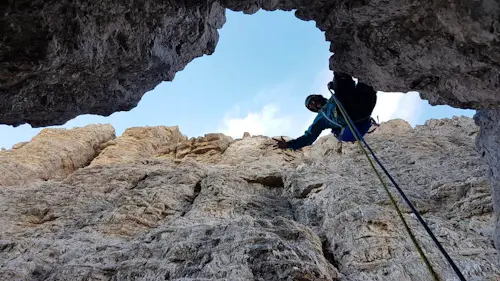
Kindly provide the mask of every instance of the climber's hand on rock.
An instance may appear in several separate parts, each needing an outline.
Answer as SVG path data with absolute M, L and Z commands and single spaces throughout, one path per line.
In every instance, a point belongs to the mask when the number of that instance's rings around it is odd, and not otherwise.
M 284 149 L 288 148 L 288 144 L 286 140 L 282 139 L 284 138 L 282 136 L 281 140 L 274 139 L 272 139 L 276 141 L 276 142 L 273 146 L 280 149 Z

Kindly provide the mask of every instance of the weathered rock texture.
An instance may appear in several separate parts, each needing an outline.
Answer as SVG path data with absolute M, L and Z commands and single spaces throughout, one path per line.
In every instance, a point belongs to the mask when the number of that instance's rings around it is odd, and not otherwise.
M 187 140 L 187 137 L 182 134 L 177 126 L 170 127 L 162 126 L 156 126 L 154 127 L 140 127 L 128 128 L 119 138 L 111 140 L 101 145 L 102 152 L 92 161 L 91 165 L 99 165 L 117 163 L 123 163 L 133 161 L 137 159 L 151 157 L 157 155 L 165 144 L 172 143 L 175 144 Z
M 27 183 L 36 180 L 63 179 L 76 170 L 87 165 L 100 153 L 101 145 L 106 142 L 115 138 L 115 132 L 113 127 L 109 125 L 89 125 L 85 127 L 70 130 L 62 129 L 44 129 L 35 137 L 29 142 L 25 142 L 14 145 L 12 150 L 0 151 L 0 188 L 3 186 Z
M 493 0 L 467 1 L 357 1 L 351 0 L 307 1 L 289 0 L 153 1 L 132 1 L 125 3 L 113 1 L 62 1 L 52 2 L 19 0 L 0 5 L 0 95 L 3 101 L 0 105 L 0 123 L 16 125 L 27 123 L 37 126 L 60 124 L 78 115 L 87 113 L 106 115 L 135 107 L 143 94 L 163 81 L 169 81 L 193 59 L 214 52 L 218 39 L 218 30 L 225 22 L 225 8 L 252 14 L 259 10 L 296 10 L 295 15 L 302 20 L 314 20 L 318 28 L 325 32 L 326 40 L 332 42 L 330 68 L 346 72 L 372 85 L 378 90 L 401 91 L 417 90 L 433 104 L 446 104 L 466 108 L 491 108 L 500 106 L 500 96 L 497 90 L 500 85 L 500 3 Z
M 187 142 L 192 148 L 180 159 L 163 150 L 156 155 L 136 153 L 125 158 L 80 168 L 65 179 L 2 187 L 0 193 L 0 280 L 297 280 L 430 280 L 430 276 L 411 243 L 379 183 L 356 145 L 339 146 L 331 136 L 322 138 L 310 148 L 294 152 L 272 149 L 273 140 L 261 136 L 247 137 L 233 141 L 223 150 L 220 145 L 228 138 L 214 133 L 194 140 L 176 139 L 165 147 L 176 147 Z M 479 160 L 480 156 L 473 148 L 478 128 L 469 117 L 431 121 L 414 129 L 402 121 L 387 122 L 367 139 L 424 217 L 468 280 L 500 280 L 500 263 L 492 241 L 492 199 L 485 168 Z M 405 216 L 443 280 L 455 280 L 451 270 L 407 208 L 402 204 Z M 211 147 L 202 153 L 198 147 Z M 102 154 L 119 152 L 103 150 Z M 156 131 L 148 127 L 145 132 Z
M 497 90 L 500 84 L 500 2 L 492 0 L 466 1 L 361 1 L 347 0 L 325 1 L 272 0 L 145 1 L 118 2 L 114 1 L 36 1 L 18 0 L 0 4 L 0 123 L 14 125 L 28 123 L 36 127 L 63 123 L 76 116 L 85 113 L 106 115 L 135 107 L 142 95 L 162 81 L 169 81 L 194 58 L 213 53 L 218 39 L 217 31 L 225 22 L 225 8 L 252 14 L 262 8 L 266 10 L 294 10 L 298 19 L 315 21 L 318 28 L 325 32 L 325 38 L 332 43 L 330 49 L 334 54 L 330 60 L 330 68 L 351 74 L 379 90 L 396 91 L 417 90 L 433 104 L 448 104 L 456 107 L 482 109 L 475 120 L 482 128 L 476 143 L 488 166 L 496 212 L 500 215 L 500 187 L 499 118 L 500 96 Z M 224 138 L 217 141 L 220 145 L 210 149 L 212 154 L 202 157 L 198 150 L 205 141 L 180 144 L 172 143 L 175 148 L 156 147 L 154 141 L 144 147 L 140 145 L 120 156 L 111 148 L 93 163 L 93 168 L 107 163 L 111 166 L 136 157 L 152 157 L 158 154 L 184 162 L 196 160 L 223 164 L 228 166 L 255 161 L 262 163 L 271 158 L 288 164 L 280 168 L 297 165 L 301 156 L 296 153 L 274 153 L 265 148 L 260 151 L 242 144 L 248 159 L 232 149 L 233 145 L 259 139 L 247 137 L 226 148 Z M 27 144 L 19 144 L 14 151 L 1 151 L 0 157 L 18 158 L 9 168 L 3 163 L 0 183 L 11 184 L 40 179 L 60 178 L 88 163 L 108 137 L 84 144 L 86 152 L 62 163 L 71 152 L 58 151 L 28 163 L 23 160 L 22 151 L 32 156 L 43 152 Z M 349 148 L 333 145 L 331 140 L 321 142 L 327 149 L 309 149 L 305 154 L 313 158 L 338 154 Z M 308 260 L 315 261 L 318 277 L 331 272 L 312 253 L 308 252 Z M 269 141 L 262 141 L 262 146 L 267 147 Z M 434 149 L 433 141 L 426 144 Z M 274 174 L 272 182 L 278 183 Z
M 497 249 L 500 249 L 500 125 L 500 110 L 482 110 L 476 114 L 475 119 L 477 125 L 481 126 L 480 133 L 476 141 L 479 152 L 481 156 L 487 164 L 489 168 L 489 173 L 490 181 L 492 185 L 493 205 L 495 209 L 495 215 L 494 222 L 496 229 L 496 234 L 495 241 Z
M 211 163 L 220 161 L 222 153 L 226 150 L 233 139 L 222 134 L 206 134 L 204 137 L 192 138 L 179 143 L 169 144 L 165 145 L 161 154 L 163 158 L 173 159 L 177 162 L 183 161 L 190 158 L 199 162 Z
M 0 123 L 14 125 L 28 123 L 34 126 L 45 126 L 51 124 L 61 124 L 78 115 L 87 113 L 105 115 L 118 111 L 129 110 L 136 106 L 142 95 L 164 80 L 171 81 L 177 71 L 182 70 L 186 64 L 196 57 L 212 53 L 218 40 L 217 30 L 224 22 L 224 9 L 217 3 L 172 1 L 134 1 L 130 2 L 102 1 L 60 1 L 49 3 L 45 1 L 26 1 L 22 0 L 0 5 L 0 95 L 3 101 L 0 105 Z
M 214 53 L 218 39 L 218 29 L 225 24 L 225 8 L 251 14 L 261 9 L 294 11 L 300 20 L 313 20 L 331 44 L 330 49 L 334 54 L 330 59 L 330 69 L 349 73 L 379 90 L 404 92 L 415 89 L 432 104 L 447 104 L 455 107 L 497 110 L 500 106 L 500 6 L 499 0 L 399 1 L 316 0 L 312 1 L 288 0 L 217 0 L 195 1 L 180 0 L 164 1 L 75 1 L 10 0 L 0 6 L 0 124 L 18 125 L 28 123 L 35 127 L 61 124 L 80 114 L 96 114 L 105 115 L 134 108 L 143 94 L 163 81 L 172 81 L 176 72 L 180 71 L 195 58 Z M 488 144 L 496 143 L 500 136 L 486 136 L 487 140 L 478 141 L 485 149 Z M 500 163 L 497 153 L 490 153 L 488 163 Z M 495 189 L 500 184 L 494 172 L 490 178 Z M 499 171 L 498 166 L 491 166 L 491 170 Z

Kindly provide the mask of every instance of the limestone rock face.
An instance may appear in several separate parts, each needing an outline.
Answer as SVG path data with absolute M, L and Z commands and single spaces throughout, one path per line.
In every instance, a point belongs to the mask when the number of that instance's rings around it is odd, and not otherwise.
M 231 141 L 225 150 L 216 145 L 228 139 L 218 133 L 190 140 L 166 139 L 165 146 L 159 146 L 159 153 L 138 153 L 78 169 L 65 179 L 6 186 L 0 189 L 0 280 L 237 280 L 340 280 L 432 280 L 420 259 L 381 186 L 356 144 L 344 144 L 340 150 L 333 136 L 322 137 L 310 148 L 292 152 L 274 149 L 271 138 L 256 136 Z M 399 121 L 383 123 L 377 134 L 371 134 L 366 139 L 421 213 L 468 280 L 500 280 L 500 262 L 493 246 L 492 195 L 486 177 L 487 168 L 479 160 L 480 156 L 474 149 L 474 138 L 479 129 L 469 117 L 431 121 L 414 129 Z M 443 280 L 455 280 L 452 271 L 408 209 L 396 195 L 407 220 Z M 164 148 L 187 142 L 192 144 L 181 161 Z M 397 134 L 386 128 L 402 128 Z M 146 132 L 158 131 L 147 127 Z M 155 136 L 144 141 L 151 143 Z
M 495 211 L 494 223 L 496 228 L 496 235 L 494 240 L 496 244 L 497 249 L 500 249 L 500 128 L 498 125 L 500 122 L 500 110 L 484 110 L 477 113 L 474 119 L 477 125 L 481 126 L 481 129 L 477 138 L 476 143 L 479 150 L 479 153 L 483 160 L 488 166 L 488 175 L 492 186 L 493 204 Z
M 162 126 L 156 126 L 154 127 L 140 127 L 128 128 L 121 136 L 102 145 L 103 151 L 92 161 L 91 165 L 99 165 L 115 163 L 121 163 L 133 161 L 139 159 L 151 157 L 159 153 L 165 144 L 183 142 L 188 138 L 182 134 L 177 126 L 170 127 Z
M 399 135 L 404 134 L 409 132 L 413 129 L 412 128 L 410 124 L 404 120 L 400 119 L 394 119 L 396 120 L 391 120 L 391 122 L 382 123 L 378 128 L 371 128 L 376 130 L 371 134 L 382 134 L 387 136 L 390 135 Z
M 217 1 L 135 1 L 124 3 L 109 0 L 101 1 L 80 1 L 64 0 L 51 3 L 42 0 L 9 2 L 0 6 L 0 82 L 1 112 L 0 123 L 16 125 L 28 123 L 36 127 L 61 124 L 81 114 L 97 114 L 107 116 L 114 112 L 128 110 L 135 107 L 144 93 L 152 89 L 162 81 L 169 81 L 193 59 L 213 52 L 218 40 L 217 30 L 225 21 L 224 10 Z
M 485 176 L 485 169 L 475 159 L 479 158 L 473 147 L 474 135 L 460 133 L 471 129 L 474 124 L 470 118 L 456 118 L 454 119 L 434 120 L 400 135 L 371 134 L 366 139 L 381 160 L 412 201 L 446 249 L 465 272 L 475 272 L 476 267 L 489 268 L 496 273 L 491 276 L 473 273 L 466 280 L 495 280 L 500 278 L 500 272 L 489 264 L 489 259 L 499 261 L 492 245 L 493 231 L 491 224 L 492 205 L 489 185 Z M 285 180 L 285 187 L 297 200 L 299 221 L 305 221 L 317 233 L 324 233 L 329 244 L 328 248 L 333 254 L 341 272 L 351 272 L 349 280 L 431 280 L 405 232 L 382 187 L 377 180 L 366 159 L 355 145 L 344 145 L 341 155 L 333 153 L 321 161 L 300 167 Z M 400 198 L 400 204 L 411 227 L 423 241 L 425 251 L 431 256 L 433 261 L 443 260 L 431 240 Z M 443 280 L 454 280 L 448 265 L 442 263 L 439 270 L 448 270 L 443 276 Z M 459 249 L 465 245 L 480 245 L 485 251 L 479 254 L 467 246 Z M 411 277 L 411 270 L 421 271 L 423 275 L 419 277 Z M 473 261 L 462 259 L 467 251 L 474 257 Z M 440 125 L 440 130 L 436 130 L 436 124 Z M 343 181 L 347 175 L 349 181 Z M 402 262 L 405 270 L 401 270 Z M 324 178 L 330 179 L 325 183 Z
M 218 39 L 218 30 L 225 22 L 225 8 L 252 14 L 260 9 L 271 10 L 296 10 L 295 15 L 302 20 L 314 20 L 318 28 L 325 32 L 325 39 L 331 43 L 330 69 L 346 72 L 373 86 L 378 90 L 407 92 L 415 89 L 433 104 L 445 104 L 465 108 L 499 108 L 500 96 L 497 90 L 500 85 L 500 4 L 493 0 L 465 1 L 390 1 L 376 0 L 368 1 L 334 0 L 325 1 L 257 0 L 157 1 L 136 1 L 126 4 L 110 0 L 72 1 L 66 0 L 54 2 L 21 0 L 8 2 L 0 7 L 0 95 L 3 101 L 0 105 L 0 123 L 16 125 L 27 123 L 37 127 L 60 124 L 80 114 L 96 114 L 105 115 L 134 108 L 143 94 L 163 81 L 169 81 L 193 59 L 214 52 Z
M 224 154 L 221 162 L 225 164 L 236 165 L 242 163 L 262 163 L 263 159 L 274 159 L 275 162 L 285 165 L 298 164 L 302 159 L 302 153 L 277 149 L 273 146 L 276 142 L 268 137 L 260 136 L 255 136 L 249 137 L 234 142 L 229 147 Z
M 460 135 L 464 135 L 468 137 L 473 137 L 473 140 L 478 135 L 479 131 L 473 119 L 467 117 L 461 116 L 459 117 L 455 116 L 449 120 L 448 118 L 442 119 L 431 119 L 426 121 L 424 126 L 416 126 L 417 131 L 421 131 L 426 132 L 430 131 L 437 135 L 441 134 L 446 135 L 454 135 L 452 134 Z
M 226 150 L 233 139 L 222 134 L 207 134 L 203 137 L 194 138 L 173 144 L 167 143 L 160 155 L 162 158 L 173 159 L 177 162 L 183 161 L 190 159 L 200 162 L 209 163 L 219 162 L 222 154 Z
M 330 13 L 316 16 L 317 10 L 313 10 L 303 16 L 308 19 L 314 19 L 326 33 L 326 37 L 331 43 L 330 50 L 335 53 L 330 59 L 330 68 L 350 73 L 362 81 L 366 81 L 377 89 L 384 91 L 401 91 L 416 90 L 433 105 L 444 104 L 462 108 L 499 108 L 500 96 L 497 89 L 500 84 L 499 57 L 500 19 L 500 2 L 487 0 L 473 1 L 360 1 L 342 0 L 340 1 L 328 1 L 325 5 Z
M 21 142 L 19 143 L 18 143 L 12 146 L 12 149 L 18 149 L 24 146 L 24 145 L 28 143 L 29 142 Z
M 66 177 L 74 171 L 87 165 L 99 154 L 102 144 L 115 138 L 115 133 L 114 128 L 110 125 L 87 125 L 89 126 L 69 130 L 63 129 L 44 129 L 35 137 L 29 142 L 16 144 L 13 149 L 0 152 L 0 186 L 20 184 L 26 183 L 37 180 L 62 179 Z
M 319 0 L 303 1 L 281 0 L 221 0 L 189 1 L 183 0 L 161 1 L 149 0 L 126 3 L 107 0 L 70 1 L 16 0 L 0 5 L 0 124 L 19 125 L 27 123 L 35 127 L 61 124 L 81 114 L 97 114 L 107 116 L 114 112 L 130 110 L 136 106 L 144 93 L 152 89 L 162 81 L 173 81 L 175 74 L 195 58 L 214 53 L 219 38 L 218 31 L 226 21 L 225 14 L 226 9 L 252 14 L 260 9 L 294 11 L 299 20 L 313 20 L 331 44 L 330 69 L 348 73 L 381 91 L 417 91 L 433 105 L 446 104 L 456 107 L 498 111 L 500 107 L 500 4 L 498 0 L 440 1 L 373 0 L 367 1 L 345 0 Z M 498 152 L 498 146 L 487 147 L 498 142 L 499 135 L 486 136 L 486 132 L 495 133 L 500 123 L 478 122 L 487 126 L 478 141 L 479 149 Z M 488 165 L 500 162 L 497 152 L 492 152 L 485 160 Z M 492 187 L 500 185 L 498 177 L 490 176 Z M 491 166 L 489 171 L 499 171 L 498 166 Z M 482 120 L 500 120 L 477 117 Z

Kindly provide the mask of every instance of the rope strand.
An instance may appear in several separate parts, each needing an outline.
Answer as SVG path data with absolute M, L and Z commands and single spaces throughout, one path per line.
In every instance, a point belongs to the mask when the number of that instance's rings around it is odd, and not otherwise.
M 467 281 L 456 265 L 437 239 L 406 195 L 378 159 L 373 151 L 362 137 L 360 141 L 360 134 L 349 116 L 340 102 L 329 89 L 333 99 L 339 108 L 346 122 L 357 141 L 360 147 L 369 161 L 376 174 L 390 198 L 392 203 L 396 209 L 398 214 L 418 251 L 435 280 L 439 280 L 435 271 L 427 258 L 418 244 L 415 237 L 408 226 L 401 213 L 398 206 L 386 184 L 382 179 L 378 171 L 375 167 L 366 150 L 361 144 L 362 141 L 373 157 L 396 188 L 424 228 L 440 251 L 445 257 L 461 281 Z

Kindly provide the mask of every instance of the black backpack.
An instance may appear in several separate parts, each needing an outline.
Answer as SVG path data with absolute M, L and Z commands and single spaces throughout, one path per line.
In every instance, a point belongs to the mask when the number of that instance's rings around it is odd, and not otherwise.
M 354 123 L 370 120 L 372 113 L 377 101 L 377 97 L 376 92 L 372 87 L 360 82 L 355 85 L 350 85 L 346 87 L 340 87 L 336 90 L 335 95 L 342 104 L 348 114 Z M 340 111 L 337 107 L 337 115 L 342 116 Z

